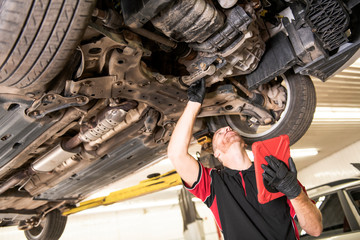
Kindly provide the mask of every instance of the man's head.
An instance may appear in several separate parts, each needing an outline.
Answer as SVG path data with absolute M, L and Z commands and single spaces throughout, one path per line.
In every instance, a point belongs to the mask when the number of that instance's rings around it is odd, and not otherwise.
M 244 149 L 245 147 L 245 143 L 244 141 L 238 133 L 234 131 L 228 126 L 219 129 L 215 132 L 213 136 L 212 143 L 214 155 L 217 158 L 222 162 L 224 155 L 225 157 L 228 153 L 229 155 L 229 150 L 231 147 L 234 148 L 240 148 L 240 150 Z

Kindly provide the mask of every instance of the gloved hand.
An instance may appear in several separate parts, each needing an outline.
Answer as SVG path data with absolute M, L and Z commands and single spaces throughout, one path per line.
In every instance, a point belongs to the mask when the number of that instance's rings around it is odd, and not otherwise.
M 202 104 L 203 100 L 204 100 L 206 88 L 205 85 L 205 79 L 201 79 L 191 84 L 187 92 L 188 96 L 188 100 L 193 102 L 197 102 Z
M 268 163 L 268 165 L 262 164 L 264 171 L 263 175 L 264 181 L 267 181 L 268 185 L 274 188 L 283 193 L 290 199 L 296 198 L 301 192 L 301 188 L 297 180 L 297 171 L 294 163 L 291 157 L 289 159 L 289 170 L 285 163 L 279 160 L 273 156 L 266 156 L 265 159 Z

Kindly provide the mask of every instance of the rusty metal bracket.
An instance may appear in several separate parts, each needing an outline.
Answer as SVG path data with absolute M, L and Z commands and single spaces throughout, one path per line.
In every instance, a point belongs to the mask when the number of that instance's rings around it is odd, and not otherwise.
M 69 97 L 65 97 L 58 94 L 49 93 L 51 94 L 46 94 L 44 95 L 39 99 L 35 101 L 34 102 L 30 108 L 28 108 L 26 112 L 28 116 L 37 119 L 43 118 L 46 114 L 70 107 L 77 107 L 82 106 L 88 103 L 89 102 L 89 98 L 85 96 L 80 95 Z
M 197 117 L 204 117 L 226 115 L 249 115 L 255 117 L 259 123 L 264 125 L 274 122 L 273 116 L 269 112 L 262 108 L 258 107 L 251 103 L 247 100 L 238 95 L 235 89 L 232 85 L 222 85 L 214 92 L 207 94 L 204 100 L 203 106 L 200 113 Z
M 78 81 L 74 81 L 70 80 L 66 81 L 66 92 L 67 92 L 73 95 L 83 95 L 88 96 L 92 98 L 98 99 L 103 98 L 111 98 L 112 96 L 112 88 L 113 84 L 116 84 L 117 80 L 117 76 L 104 76 L 102 77 L 93 78 L 89 78 L 82 80 Z

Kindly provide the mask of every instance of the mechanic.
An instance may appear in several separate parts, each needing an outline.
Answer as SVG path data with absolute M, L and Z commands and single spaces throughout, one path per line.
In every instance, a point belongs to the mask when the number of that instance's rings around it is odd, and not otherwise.
M 263 165 L 264 172 L 263 177 L 265 182 L 286 195 L 261 205 L 257 199 L 257 191 L 254 167 L 245 150 L 245 144 L 240 135 L 228 127 L 218 129 L 214 134 L 212 142 L 214 155 L 224 166 L 223 170 L 210 169 L 206 168 L 188 153 L 188 149 L 192 135 L 192 129 L 205 95 L 205 80 L 202 79 L 191 85 L 188 90 L 188 102 L 182 115 L 178 121 L 171 138 L 168 148 L 168 155 L 178 173 L 181 177 L 186 188 L 197 197 L 201 199 L 211 210 L 226 240 L 231 239 L 249 239 L 253 240 L 268 239 L 300 239 L 294 220 L 295 214 L 301 227 L 308 235 L 319 236 L 322 231 L 322 217 L 320 212 L 308 197 L 303 187 L 298 183 L 295 165 L 290 157 L 289 161 L 290 169 L 282 162 L 272 156 L 266 157 L 268 165 Z

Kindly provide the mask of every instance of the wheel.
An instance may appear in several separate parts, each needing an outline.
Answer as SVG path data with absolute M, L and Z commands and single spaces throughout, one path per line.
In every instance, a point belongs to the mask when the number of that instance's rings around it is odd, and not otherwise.
M 31 0 L 0 0 L 0 33 L 1 37 L 0 46 L 0 85 L 10 87 L 14 87 L 22 89 L 39 88 L 52 80 L 64 67 L 80 40 L 86 27 L 93 8 L 95 3 L 93 0 L 53 0 L 49 1 Z
M 312 121 L 316 105 L 316 95 L 314 86 L 312 80 L 307 76 L 294 74 L 289 72 L 279 77 L 283 79 L 281 84 L 286 88 L 286 105 L 284 111 L 282 112 L 278 121 L 271 125 L 261 126 L 251 123 L 248 118 L 246 121 L 240 120 L 240 116 L 234 115 L 221 116 L 211 119 L 212 122 L 219 127 L 222 126 L 227 125 L 238 132 L 242 136 L 248 147 L 251 147 L 252 143 L 276 137 L 280 135 L 287 134 L 289 137 L 291 145 L 298 141 L 307 131 Z
M 58 240 L 62 234 L 64 230 L 67 221 L 67 217 L 66 216 L 62 216 L 59 210 L 54 210 L 47 214 L 43 221 L 40 224 L 40 225 L 29 230 L 25 230 L 24 233 L 25 235 L 28 240 Z

